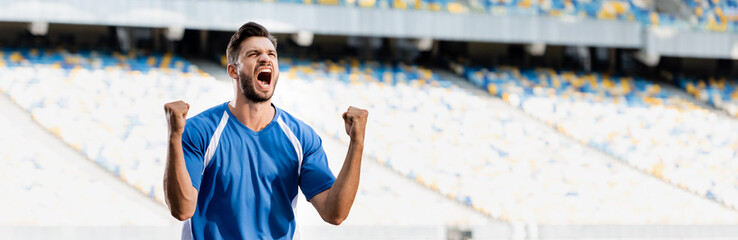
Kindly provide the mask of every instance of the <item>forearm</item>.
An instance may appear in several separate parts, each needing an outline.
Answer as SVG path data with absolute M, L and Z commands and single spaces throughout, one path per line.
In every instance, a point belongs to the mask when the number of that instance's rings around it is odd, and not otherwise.
M 164 184 L 165 199 L 172 215 L 179 220 L 184 220 L 189 218 L 194 214 L 197 197 L 197 191 L 193 186 L 184 160 L 184 156 L 181 139 L 181 135 L 172 134 L 169 139 L 167 159 L 164 177 Z
M 336 180 L 330 190 L 328 197 L 328 202 L 332 204 L 332 216 L 333 220 L 338 220 L 339 223 L 347 217 L 354 201 L 358 188 L 360 180 L 360 174 L 363 149 L 364 148 L 363 139 L 359 140 L 352 140 L 350 142 L 345 161 Z
M 345 125 L 346 132 L 350 138 L 350 142 L 344 163 L 336 179 L 331 188 L 312 197 L 311 201 L 320 214 L 324 221 L 335 225 L 339 225 L 347 218 L 356 196 L 359 184 L 362 158 L 363 153 L 366 122 L 368 115 L 368 111 L 350 106 L 346 112 L 342 115 Z

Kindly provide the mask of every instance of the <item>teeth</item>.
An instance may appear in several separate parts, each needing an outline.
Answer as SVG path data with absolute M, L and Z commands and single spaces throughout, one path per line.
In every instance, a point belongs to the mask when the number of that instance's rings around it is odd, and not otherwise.
M 271 73 L 271 70 L 269 69 L 263 69 L 259 72 L 266 72 Z

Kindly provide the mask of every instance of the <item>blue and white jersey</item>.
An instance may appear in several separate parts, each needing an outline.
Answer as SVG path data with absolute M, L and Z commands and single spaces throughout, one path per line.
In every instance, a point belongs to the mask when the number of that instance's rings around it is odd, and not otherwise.
M 182 140 L 185 160 L 193 185 L 198 191 L 197 207 L 193 217 L 184 222 L 183 239 L 299 239 L 294 213 L 299 185 L 308 201 L 317 194 L 331 187 L 336 179 L 330 170 L 320 137 L 308 125 L 276 107 L 274 119 L 261 131 L 255 132 L 244 125 L 231 114 L 227 102 L 203 112 L 187 120 Z

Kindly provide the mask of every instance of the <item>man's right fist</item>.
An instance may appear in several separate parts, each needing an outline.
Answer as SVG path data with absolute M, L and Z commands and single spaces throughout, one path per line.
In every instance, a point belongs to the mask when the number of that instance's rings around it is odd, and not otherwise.
M 171 102 L 164 105 L 164 108 L 168 122 L 169 130 L 170 135 L 176 134 L 181 136 L 183 134 L 185 127 L 187 114 L 190 107 L 186 102 L 180 100 L 180 101 Z

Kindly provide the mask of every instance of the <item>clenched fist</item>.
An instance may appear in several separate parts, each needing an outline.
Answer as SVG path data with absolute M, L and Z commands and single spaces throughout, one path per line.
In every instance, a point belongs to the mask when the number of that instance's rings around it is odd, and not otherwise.
M 180 101 L 171 102 L 164 105 L 164 108 L 166 115 L 168 123 L 170 136 L 173 135 L 182 135 L 184 131 L 186 122 L 186 118 L 190 105 L 185 102 L 180 100 Z
M 342 116 L 345 123 L 345 128 L 346 132 L 353 141 L 364 141 L 365 130 L 368 116 L 368 111 L 366 110 L 350 106 L 346 112 Z

